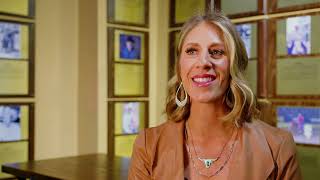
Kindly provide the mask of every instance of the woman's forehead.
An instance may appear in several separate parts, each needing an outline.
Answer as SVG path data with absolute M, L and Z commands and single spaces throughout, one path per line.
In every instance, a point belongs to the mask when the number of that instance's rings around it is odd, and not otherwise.
M 222 32 L 218 26 L 211 23 L 205 22 L 201 22 L 201 23 L 197 25 L 188 32 L 185 37 L 183 41 L 183 46 L 188 45 L 186 44 L 204 43 L 224 44 L 223 40 L 223 36 Z

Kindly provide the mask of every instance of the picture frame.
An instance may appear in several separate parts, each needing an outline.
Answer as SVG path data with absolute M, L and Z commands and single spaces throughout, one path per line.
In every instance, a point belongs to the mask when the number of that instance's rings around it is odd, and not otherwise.
M 210 5 L 210 0 L 171 0 L 170 3 L 170 13 L 169 11 L 170 16 L 169 23 L 170 23 L 170 27 L 179 27 L 189 18 L 193 15 L 197 14 L 198 13 L 203 13 L 208 10 L 208 9 Z
M 0 57 L 0 69 L 2 69 L 0 72 L 0 81 L 3 85 L 0 89 L 0 97 L 34 97 L 34 30 L 35 28 L 33 23 L 22 22 L 0 19 L 0 30 L 2 30 L 0 40 L 1 44 Z M 20 45 L 16 45 L 19 43 L 11 43 L 15 41 L 22 43 Z M 3 37 L 11 35 L 14 37 L 9 38 Z M 15 37 L 11 34 L 21 34 Z M 17 46 L 19 48 L 11 48 Z
M 35 15 L 35 0 L 2 0 L 0 3 L 0 15 L 4 15 L 18 17 L 26 18 L 30 19 L 34 19 Z
M 320 64 L 318 60 L 320 57 L 320 44 L 317 39 L 311 37 L 316 37 L 320 30 L 318 27 L 320 18 L 320 13 L 312 13 L 302 14 L 277 18 L 270 20 L 270 29 L 272 29 L 272 36 L 276 37 L 272 39 L 268 42 L 274 45 L 273 55 L 270 58 L 270 68 L 275 70 L 270 73 L 272 82 L 272 97 L 283 99 L 289 98 L 294 99 L 304 98 L 309 99 L 320 98 L 320 86 L 318 82 L 320 78 L 317 72 L 320 70 Z M 311 28 L 310 32 L 300 35 L 299 33 L 293 31 L 293 36 L 299 36 L 293 38 L 299 38 L 297 42 L 303 41 L 299 37 L 309 36 L 310 41 L 307 41 L 309 48 L 303 53 L 289 53 L 289 47 L 292 47 L 290 42 L 292 42 L 287 34 L 288 30 L 288 27 L 294 28 L 294 26 L 288 26 L 288 19 L 294 19 L 298 17 L 311 17 Z M 301 24 L 305 27 L 304 23 L 298 22 L 293 22 L 296 24 Z M 308 22 L 307 20 L 303 19 L 303 21 Z
M 107 0 L 107 8 L 108 12 L 107 17 L 107 22 L 109 23 L 125 25 L 143 27 L 148 27 L 149 25 L 149 0 L 137 0 L 133 1 L 123 0 Z M 129 13 L 124 13 L 126 12 L 131 12 Z
M 316 101 L 278 101 L 272 103 L 272 113 L 274 118 L 276 122 L 276 126 L 284 129 L 292 133 L 295 141 L 298 145 L 320 147 L 320 102 Z
M 20 161 L 34 160 L 34 103 L 18 102 L 1 102 L 0 105 L 0 130 L 0 151 L 2 155 L 6 155 L 0 158 L 0 164 L 5 163 L 10 163 Z M 0 172 L 0 179 L 5 178 L 12 177 Z M 19 129 L 15 127 L 20 126 Z M 18 129 L 21 132 L 17 132 Z M 16 138 L 17 135 L 20 138 Z M 18 112 L 20 114 L 15 114 Z
M 320 6 L 320 2 L 316 2 L 313 0 L 306 0 L 311 2 L 309 2 L 303 1 L 302 3 L 297 0 L 270 0 L 272 1 L 268 1 L 270 9 L 269 11 L 272 13 L 279 13 L 291 11 L 295 11 L 314 8 L 319 8 Z
M 121 97 L 148 97 L 148 76 L 149 72 L 148 67 L 148 32 L 130 30 L 126 29 L 118 28 L 108 28 L 108 76 L 109 86 L 108 95 L 110 98 Z M 125 56 L 121 56 L 121 35 L 125 35 L 123 39 L 126 37 L 140 37 L 140 58 L 122 58 Z
M 148 113 L 149 115 L 149 102 L 144 100 L 119 100 L 117 101 L 109 101 L 108 104 L 108 154 L 112 154 L 114 155 L 118 153 L 115 151 L 116 145 L 116 138 L 125 139 L 127 136 L 132 144 L 133 141 L 140 131 L 149 126 Z M 140 124 L 134 123 L 134 131 L 130 128 L 128 129 L 125 122 L 129 117 L 131 122 L 132 112 L 128 112 L 125 110 L 128 106 L 132 107 L 138 105 L 140 106 L 139 111 L 139 120 Z M 124 154 L 129 155 L 131 151 L 132 147 L 117 155 L 122 155 Z M 128 130 L 131 132 L 126 132 Z M 119 122 L 114 122 L 117 121 Z
M 227 16 L 231 19 L 240 18 L 265 14 L 267 13 L 264 9 L 264 0 L 255 0 L 256 2 L 254 3 L 250 0 L 241 1 L 242 4 L 246 4 L 245 5 L 239 6 L 231 6 L 234 5 L 236 3 L 238 3 L 238 1 L 234 0 L 216 0 L 216 4 L 217 8 L 221 10 L 221 12 Z M 242 8 L 244 6 L 247 8 Z M 236 7 L 237 9 L 232 9 Z

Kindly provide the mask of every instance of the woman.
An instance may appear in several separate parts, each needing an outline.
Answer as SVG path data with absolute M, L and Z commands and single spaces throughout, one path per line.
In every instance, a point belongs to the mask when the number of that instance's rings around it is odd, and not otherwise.
M 248 60 L 245 48 L 240 38 L 232 24 L 227 18 L 219 14 L 215 13 L 202 16 L 196 16 L 192 18 L 183 26 L 177 51 L 178 59 L 176 66 L 176 76 L 171 82 L 168 95 L 166 109 L 168 121 L 160 126 L 142 131 L 137 138 L 134 147 L 129 173 L 129 179 L 145 180 L 143 179 L 169 180 L 194 179 L 198 180 L 207 179 L 220 179 L 255 180 L 274 179 L 279 180 L 288 179 L 301 179 L 294 142 L 290 133 L 270 126 L 256 119 L 258 112 L 254 95 L 246 83 L 243 76 Z

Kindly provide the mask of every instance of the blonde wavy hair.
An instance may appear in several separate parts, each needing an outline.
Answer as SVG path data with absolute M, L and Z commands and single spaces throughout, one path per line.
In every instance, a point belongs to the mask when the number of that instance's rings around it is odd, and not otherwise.
M 185 38 L 192 29 L 203 22 L 214 25 L 220 29 L 223 35 L 223 39 L 227 52 L 228 58 L 230 61 L 230 79 L 229 86 L 224 96 L 224 102 L 230 110 L 227 115 L 221 118 L 224 122 L 233 121 L 239 128 L 245 121 L 250 122 L 253 118 L 257 118 L 259 114 L 256 99 L 254 94 L 247 84 L 247 82 L 244 77 L 244 72 L 248 63 L 248 58 L 245 47 L 241 39 L 234 26 L 228 18 L 219 13 L 216 12 L 212 13 L 207 13 L 204 15 L 197 15 L 188 20 L 181 29 L 179 41 L 176 53 L 178 61 L 175 65 L 175 75 L 169 82 L 169 86 L 166 105 L 166 112 L 168 120 L 175 121 L 179 121 L 188 119 L 190 112 L 190 98 L 184 107 L 178 107 L 175 102 L 175 97 L 177 89 L 182 81 L 180 75 L 180 56 L 183 43 Z M 178 96 L 181 100 L 185 96 L 184 91 L 180 89 Z

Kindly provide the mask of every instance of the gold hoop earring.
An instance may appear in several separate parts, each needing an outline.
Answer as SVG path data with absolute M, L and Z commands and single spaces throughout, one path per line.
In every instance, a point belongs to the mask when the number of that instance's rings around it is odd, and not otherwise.
M 181 82 L 176 92 L 175 99 L 175 101 L 178 107 L 182 107 L 186 105 L 187 104 L 188 96 L 186 90 L 183 88 L 184 90 L 185 97 L 181 102 L 178 98 L 179 90 L 182 89 L 180 88 L 184 86 L 183 85 L 182 82 Z

